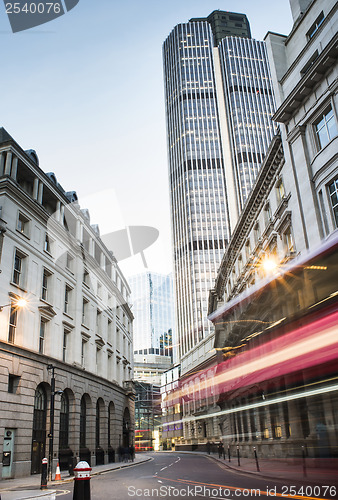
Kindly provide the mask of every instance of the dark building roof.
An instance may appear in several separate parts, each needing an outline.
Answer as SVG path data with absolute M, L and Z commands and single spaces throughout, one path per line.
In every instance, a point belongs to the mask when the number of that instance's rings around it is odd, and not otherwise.
M 214 43 L 217 47 L 222 39 L 228 36 L 236 36 L 240 37 L 251 38 L 251 34 L 250 25 L 246 15 L 244 14 L 225 11 L 215 10 L 207 18 L 193 18 L 188 21 L 191 22 L 199 22 L 204 21 L 210 23 L 214 38 Z
M 3 127 L 0 127 L 0 144 L 5 143 L 9 141 L 13 141 L 13 139 Z

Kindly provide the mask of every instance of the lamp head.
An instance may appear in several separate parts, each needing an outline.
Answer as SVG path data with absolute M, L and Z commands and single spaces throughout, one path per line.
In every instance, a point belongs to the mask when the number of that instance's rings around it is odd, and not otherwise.
M 262 266 L 265 272 L 268 274 L 275 272 L 278 266 L 278 263 L 276 257 L 272 255 L 268 256 L 266 256 L 262 261 Z
M 21 298 L 16 301 L 16 306 L 19 308 L 25 308 L 27 305 L 28 304 L 26 299 L 25 298 Z

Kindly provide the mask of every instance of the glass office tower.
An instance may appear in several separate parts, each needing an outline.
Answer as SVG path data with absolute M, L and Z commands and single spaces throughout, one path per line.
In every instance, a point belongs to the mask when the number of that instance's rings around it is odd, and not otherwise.
M 237 202 L 240 210 L 242 209 L 248 196 L 273 135 L 273 126 L 271 119 L 274 108 L 274 99 L 267 58 L 265 43 L 257 40 L 229 36 L 223 39 L 219 45 L 220 61 L 226 101 L 228 109 L 227 115 L 229 124 L 229 131 L 232 149 L 232 157 L 236 187 L 238 197 Z
M 145 272 L 129 278 L 128 282 L 131 289 L 131 300 L 133 307 L 134 320 L 133 325 L 134 349 L 134 354 L 154 354 L 168 356 L 172 356 L 172 331 L 174 322 L 173 307 L 173 296 L 172 275 L 165 275 L 149 272 Z
M 163 49 L 166 107 L 174 266 L 174 280 L 176 315 L 176 327 L 180 358 L 213 333 L 212 326 L 207 319 L 208 294 L 213 285 L 226 246 L 259 165 L 257 161 L 263 158 L 272 135 L 270 118 L 274 112 L 271 85 L 263 43 L 251 39 L 249 23 L 245 15 L 219 11 L 215 11 L 207 18 L 198 18 L 176 26 L 165 41 Z M 268 98 L 250 91 L 248 76 L 252 81 L 251 85 L 257 92 L 267 88 Z M 226 44 L 227 37 L 231 37 L 232 44 Z M 242 138 L 242 125 L 246 135 Z

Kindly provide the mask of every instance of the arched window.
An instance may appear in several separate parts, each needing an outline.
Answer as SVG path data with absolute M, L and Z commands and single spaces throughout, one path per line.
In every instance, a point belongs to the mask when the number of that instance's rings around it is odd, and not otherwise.
M 84 397 L 83 396 L 81 400 L 80 417 L 80 447 L 85 449 L 86 445 L 86 415 L 87 411 L 86 406 L 86 402 Z
M 66 393 L 64 392 L 61 397 L 60 423 L 59 442 L 59 449 L 65 449 L 69 448 L 69 399 Z
M 33 425 L 32 440 L 31 469 L 32 474 L 39 473 L 41 472 L 41 461 L 45 454 L 46 430 L 47 399 L 46 392 L 42 386 L 38 386 L 35 392 L 34 403 Z

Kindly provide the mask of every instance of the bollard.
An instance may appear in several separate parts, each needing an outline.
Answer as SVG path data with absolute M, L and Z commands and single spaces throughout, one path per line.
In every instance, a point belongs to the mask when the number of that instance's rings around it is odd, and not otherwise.
M 237 454 L 238 466 L 240 466 L 240 453 L 239 446 L 237 446 Z
M 75 478 L 74 483 L 73 500 L 90 500 L 90 472 L 92 469 L 87 462 L 81 460 L 74 469 Z
M 43 458 L 42 460 L 41 475 L 41 484 L 40 489 L 47 489 L 47 474 L 48 464 L 48 460 L 47 458 Z
M 228 461 L 231 462 L 230 447 L 228 444 Z
M 254 453 L 256 464 L 257 471 L 260 472 L 259 461 L 258 463 L 258 458 L 256 450 L 256 447 L 252 448 L 254 449 Z
M 303 476 L 306 477 L 307 477 L 306 462 L 305 456 L 306 458 L 305 449 L 303 445 L 302 447 L 302 456 L 303 472 Z

